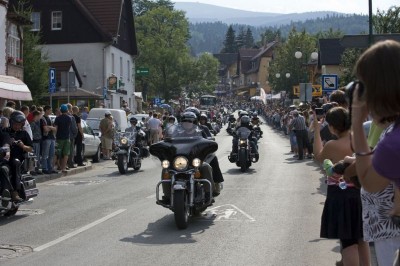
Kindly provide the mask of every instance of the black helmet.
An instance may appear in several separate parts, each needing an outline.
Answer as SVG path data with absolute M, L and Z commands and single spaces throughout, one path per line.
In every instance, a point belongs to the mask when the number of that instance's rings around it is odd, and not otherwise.
M 195 113 L 186 111 L 182 116 L 181 119 L 182 122 L 189 122 L 195 124 L 197 123 L 197 117 Z
M 20 111 L 15 111 L 11 113 L 9 120 L 11 124 L 14 123 L 25 123 L 26 119 L 25 114 Z
M 137 118 L 133 117 L 132 117 L 128 120 L 131 122 L 133 122 L 137 123 L 138 122 Z
M 253 118 L 257 118 L 258 114 L 259 113 L 255 112 L 252 114 Z
M 245 115 L 240 118 L 241 125 L 248 125 L 250 121 L 250 120 L 249 116 Z
M 200 116 L 200 111 L 195 107 L 189 107 L 185 109 L 185 112 L 191 112 L 195 114 L 198 119 Z

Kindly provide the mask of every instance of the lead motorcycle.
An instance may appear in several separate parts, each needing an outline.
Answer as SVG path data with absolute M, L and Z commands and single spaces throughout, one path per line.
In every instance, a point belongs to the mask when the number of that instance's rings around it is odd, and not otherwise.
M 142 159 L 148 157 L 149 153 L 147 149 L 141 145 L 142 141 L 141 140 L 145 138 L 145 133 L 141 129 L 137 129 L 131 132 L 118 132 L 115 139 L 115 144 L 116 148 L 114 151 L 114 155 L 116 159 L 116 164 L 120 173 L 122 174 L 126 174 L 130 166 L 136 171 L 140 169 L 141 165 Z
M 36 156 L 32 153 L 27 153 L 25 159 L 22 163 L 17 159 L 15 159 L 13 166 L 15 170 L 21 177 L 20 181 L 21 183 L 20 189 L 17 191 L 22 201 L 12 201 L 11 198 L 10 192 L 1 187 L 1 182 L 0 185 L 0 215 L 3 215 L 7 217 L 15 215 L 21 205 L 33 203 L 34 198 L 39 194 L 39 190 L 36 186 L 36 182 L 34 178 L 29 173 L 30 171 L 35 169 Z M 8 179 L 11 180 L 10 171 L 7 160 L 5 158 L 6 154 L 10 149 L 1 147 L 0 150 L 0 159 L 1 175 L 8 175 Z
M 186 134 L 182 124 L 174 125 L 167 129 L 164 140 L 150 146 L 150 153 L 155 156 L 161 161 L 162 169 L 162 180 L 156 185 L 156 203 L 174 212 L 176 226 L 180 229 L 187 229 L 189 217 L 199 214 L 212 204 L 212 192 L 213 186 L 209 180 L 202 176 L 200 169 L 205 161 L 208 163 L 216 156 L 213 154 L 218 148 L 218 144 L 214 141 L 203 138 L 201 132 L 203 131 L 196 125 L 194 125 L 196 134 L 192 135 Z M 166 202 L 160 200 L 160 193 L 159 188 L 162 183 L 165 190 L 170 186 L 170 199 Z

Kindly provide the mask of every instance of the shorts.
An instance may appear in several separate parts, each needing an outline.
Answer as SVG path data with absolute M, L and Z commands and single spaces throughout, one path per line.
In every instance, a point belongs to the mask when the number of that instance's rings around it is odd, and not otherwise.
M 290 139 L 290 142 L 291 146 L 297 147 L 297 141 L 296 136 L 294 131 L 290 131 L 289 135 Z
M 113 139 L 111 138 L 106 137 L 102 136 L 101 139 L 101 144 L 103 149 L 110 150 L 112 149 L 112 145 Z
M 71 149 L 70 140 L 68 139 L 63 140 L 63 139 L 61 140 L 56 140 L 56 152 L 57 156 L 61 157 L 64 156 L 69 156 L 71 151 Z

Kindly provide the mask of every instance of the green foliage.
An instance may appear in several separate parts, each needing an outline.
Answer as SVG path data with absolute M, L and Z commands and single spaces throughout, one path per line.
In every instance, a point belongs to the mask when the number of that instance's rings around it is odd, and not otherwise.
M 358 59 L 364 50 L 365 49 L 360 49 L 353 48 L 349 49 L 346 49 L 342 56 L 341 61 L 340 67 L 343 73 L 339 81 L 340 82 L 339 87 L 345 86 L 350 82 L 354 80 L 355 78 L 354 74 L 353 69 Z
M 376 14 L 373 18 L 373 24 L 375 32 L 379 34 L 388 33 L 400 33 L 400 6 L 394 6 L 390 8 L 389 8 L 386 12 L 378 9 Z
M 48 76 L 49 64 L 47 60 L 47 55 L 42 55 L 42 51 L 39 47 L 40 43 L 40 37 L 36 33 L 31 31 L 31 25 L 23 26 L 23 51 L 24 73 L 24 82 L 28 87 L 30 89 L 34 104 L 40 104 L 45 103 L 43 96 L 47 94 L 49 81 Z M 15 12 L 20 15 L 30 20 L 32 9 L 27 3 L 27 1 L 19 1 Z
M 323 17 L 325 18 L 312 19 L 301 22 L 293 22 L 289 25 L 284 25 L 264 27 L 256 27 L 245 25 L 233 24 L 229 26 L 221 22 L 206 22 L 190 24 L 190 30 L 192 37 L 189 41 L 190 46 L 194 54 L 200 54 L 204 52 L 218 53 L 224 51 L 226 36 L 229 27 L 231 26 L 234 32 L 239 32 L 240 28 L 249 28 L 252 32 L 256 44 L 260 46 L 275 40 L 277 36 L 282 42 L 286 39 L 293 27 L 300 30 L 304 29 L 310 34 L 316 34 L 322 32 L 329 34 L 330 38 L 344 34 L 359 34 L 368 31 L 368 16 L 352 14 L 353 15 L 334 15 Z M 323 37 L 328 39 L 328 36 Z
M 308 63 L 312 52 L 316 51 L 316 38 L 304 31 L 298 32 L 294 27 L 289 34 L 287 41 L 279 46 L 275 51 L 274 59 L 271 63 L 269 79 L 270 84 L 275 92 L 284 91 L 291 92 L 291 87 L 296 84 L 308 81 L 308 76 L 304 65 Z M 296 51 L 302 51 L 302 56 L 299 60 L 295 56 Z M 290 78 L 286 78 L 286 73 L 290 73 Z M 275 77 L 277 73 L 281 74 L 279 78 Z
M 206 54 L 203 55 L 198 59 L 191 57 L 187 42 L 190 37 L 188 23 L 182 11 L 171 10 L 167 7 L 162 6 L 147 11 L 136 19 L 136 31 L 139 49 L 139 55 L 137 62 L 137 67 L 148 67 L 150 71 L 150 75 L 146 77 L 137 77 L 138 81 L 137 83 L 139 88 L 145 91 L 149 98 L 157 96 L 168 100 L 172 98 L 178 98 L 181 94 L 183 88 L 187 88 L 199 91 L 212 91 L 217 81 L 218 65 L 218 61 Z
M 248 26 L 246 33 L 244 37 L 244 47 L 247 48 L 253 48 L 254 46 L 254 38 L 251 30 Z
M 221 49 L 221 53 L 233 53 L 237 52 L 237 43 L 236 39 L 235 32 L 233 29 L 232 25 L 230 25 L 225 35 L 225 41 L 223 42 L 224 46 L 222 50 Z
M 145 14 L 145 13 L 158 7 L 165 7 L 170 10 L 172 11 L 174 6 L 175 5 L 168 0 L 159 0 L 155 1 L 147 0 L 133 0 L 132 2 L 134 15 L 137 16 L 141 16 Z

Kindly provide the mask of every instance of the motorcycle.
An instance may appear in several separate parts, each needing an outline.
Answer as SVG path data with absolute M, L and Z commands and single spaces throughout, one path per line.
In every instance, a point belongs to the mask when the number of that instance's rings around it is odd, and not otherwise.
M 196 125 L 196 135 L 187 136 L 181 124 L 169 127 L 163 141 L 150 146 L 150 153 L 155 156 L 161 161 L 162 169 L 162 180 L 156 185 L 156 203 L 174 212 L 175 222 L 178 229 L 187 229 L 189 217 L 199 214 L 212 204 L 212 183 L 201 174 L 200 169 L 205 166 L 203 162 L 209 162 L 216 156 L 213 154 L 218 148 L 218 144 L 214 141 L 203 138 L 201 134 L 201 129 Z M 167 202 L 160 201 L 159 188 L 162 184 L 164 189 L 169 189 L 167 185 L 170 185 L 170 198 Z
M 24 160 L 22 163 L 17 159 L 14 159 L 13 167 L 14 167 L 17 174 L 21 176 L 20 181 L 21 185 L 19 190 L 17 191 L 22 201 L 12 201 L 11 198 L 10 192 L 1 187 L 1 182 L 0 185 L 0 192 L 1 190 L 0 199 L 0 214 L 9 217 L 15 215 L 21 205 L 29 204 L 33 203 L 34 197 L 38 196 L 39 192 L 38 188 L 36 187 L 36 183 L 35 178 L 30 175 L 29 172 L 35 169 L 36 156 L 32 153 L 27 153 Z M 1 175 L 10 175 L 9 163 L 5 160 L 5 156 L 9 149 L 10 148 L 0 148 L 0 159 Z M 8 176 L 3 178 L 9 178 Z
M 220 128 L 219 125 L 215 122 L 211 122 L 212 132 L 214 135 L 215 136 L 220 132 Z
M 239 168 L 240 166 L 241 172 L 244 172 L 251 166 L 252 162 L 256 162 L 257 160 L 255 157 L 255 153 L 253 153 L 250 143 L 249 137 L 252 131 L 249 129 L 245 127 L 240 127 L 234 133 L 234 137 L 238 138 L 238 147 L 237 149 L 238 153 L 236 154 L 232 154 L 232 156 L 228 156 L 229 161 L 233 163 L 234 161 Z
M 139 139 L 145 138 L 145 133 L 141 130 L 136 130 L 132 132 L 118 132 L 115 139 L 115 143 L 116 149 L 114 152 L 116 159 L 116 164 L 120 173 L 125 175 L 130 167 L 137 171 L 141 168 L 142 159 L 148 157 L 149 153 L 147 149 L 140 144 L 141 140 Z M 138 143 L 139 145 L 135 145 Z
M 262 138 L 262 132 L 259 126 L 257 125 L 255 126 L 253 126 L 254 133 L 254 137 L 255 137 L 257 141 L 261 138 Z
M 236 122 L 233 122 L 229 121 L 227 129 L 228 134 L 233 135 L 235 131 L 236 127 Z

